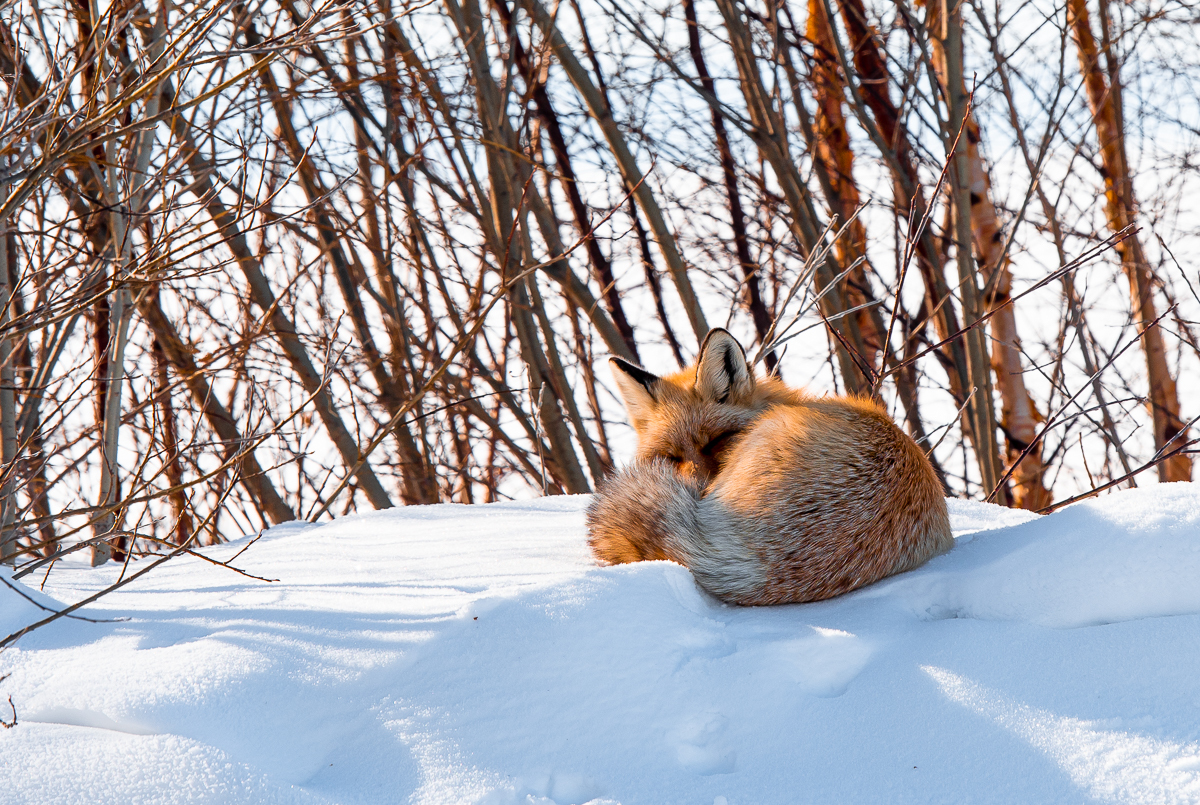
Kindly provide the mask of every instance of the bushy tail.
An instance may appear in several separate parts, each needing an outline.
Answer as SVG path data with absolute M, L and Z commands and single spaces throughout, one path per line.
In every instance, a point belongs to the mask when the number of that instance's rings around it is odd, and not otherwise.
M 696 483 L 681 477 L 666 461 L 636 462 L 609 479 L 598 492 L 587 512 L 590 545 L 597 558 L 611 564 L 663 559 L 689 564 L 686 547 L 699 539 L 700 529 L 698 517 L 701 489 Z
M 589 543 L 598 559 L 613 564 L 652 560 L 672 560 L 689 568 L 700 586 L 724 602 L 745 605 L 779 603 L 765 594 L 766 568 L 745 540 L 753 525 L 733 517 L 713 495 L 702 500 L 702 489 L 697 483 L 679 475 L 668 463 L 660 461 L 636 463 L 611 478 L 600 490 L 588 510 Z

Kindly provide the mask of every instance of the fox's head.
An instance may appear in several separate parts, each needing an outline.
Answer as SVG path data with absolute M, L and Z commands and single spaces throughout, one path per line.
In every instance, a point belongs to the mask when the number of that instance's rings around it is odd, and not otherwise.
M 776 380 L 757 381 L 742 346 L 725 329 L 712 329 L 706 337 L 695 365 L 662 378 L 619 358 L 611 358 L 614 376 L 638 439 L 638 458 L 642 460 L 665 459 L 677 467 L 681 474 L 694 478 L 705 488 L 718 473 L 728 452 L 734 447 L 740 434 L 757 418 L 783 388 Z

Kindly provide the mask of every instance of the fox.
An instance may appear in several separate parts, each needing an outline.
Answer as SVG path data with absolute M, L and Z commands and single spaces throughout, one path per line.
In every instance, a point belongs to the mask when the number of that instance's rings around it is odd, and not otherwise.
M 602 484 L 586 512 L 589 546 L 599 562 L 612 565 L 652 560 L 670 560 L 688 567 L 702 588 L 725 603 L 748 606 L 811 602 L 831 598 L 918 566 L 953 547 L 953 539 L 942 485 L 925 453 L 874 400 L 856 396 L 813 396 L 772 376 L 757 377 L 742 346 L 727 330 L 716 328 L 708 332 L 694 365 L 663 378 L 620 358 L 610 358 L 613 375 L 638 441 L 635 461 Z

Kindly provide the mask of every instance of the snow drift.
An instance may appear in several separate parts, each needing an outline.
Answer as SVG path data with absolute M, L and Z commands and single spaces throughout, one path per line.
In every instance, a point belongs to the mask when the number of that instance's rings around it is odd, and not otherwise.
M 472 507 L 448 505 L 390 510 L 321 525 L 274 528 L 237 561 L 250 572 L 280 579 L 269 585 L 193 559 L 178 559 L 87 609 L 89 617 L 130 617 L 121 623 L 56 622 L 0 656 L 0 702 L 12 695 L 21 724 L 0 732 L 0 802 L 41 803 L 627 803 L 974 802 L 1197 802 L 1200 791 L 1200 487 L 1177 484 L 1112 494 L 1042 518 L 982 504 L 950 501 L 957 546 L 922 568 L 829 602 L 762 609 L 728 608 L 700 591 L 685 568 L 662 562 L 599 569 L 583 544 L 583 497 Z M 120 568 L 56 568 L 41 599 L 35 585 L 20 588 L 47 607 L 78 599 L 113 581 Z M 0 629 L 7 633 L 42 616 L 42 611 L 0 585 Z M 245 542 L 210 550 L 217 559 L 232 556 Z

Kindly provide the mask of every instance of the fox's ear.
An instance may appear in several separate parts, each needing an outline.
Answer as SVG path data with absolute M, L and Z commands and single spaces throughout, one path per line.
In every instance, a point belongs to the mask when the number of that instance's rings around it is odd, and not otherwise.
M 702 345 L 696 368 L 696 392 L 704 399 L 718 403 L 747 404 L 751 399 L 755 385 L 753 373 L 748 364 L 744 349 L 728 331 L 720 328 L 710 330 Z
M 613 375 L 635 429 L 640 428 L 640 423 L 647 419 L 658 403 L 657 395 L 661 378 L 621 358 L 614 357 L 610 359 Z

